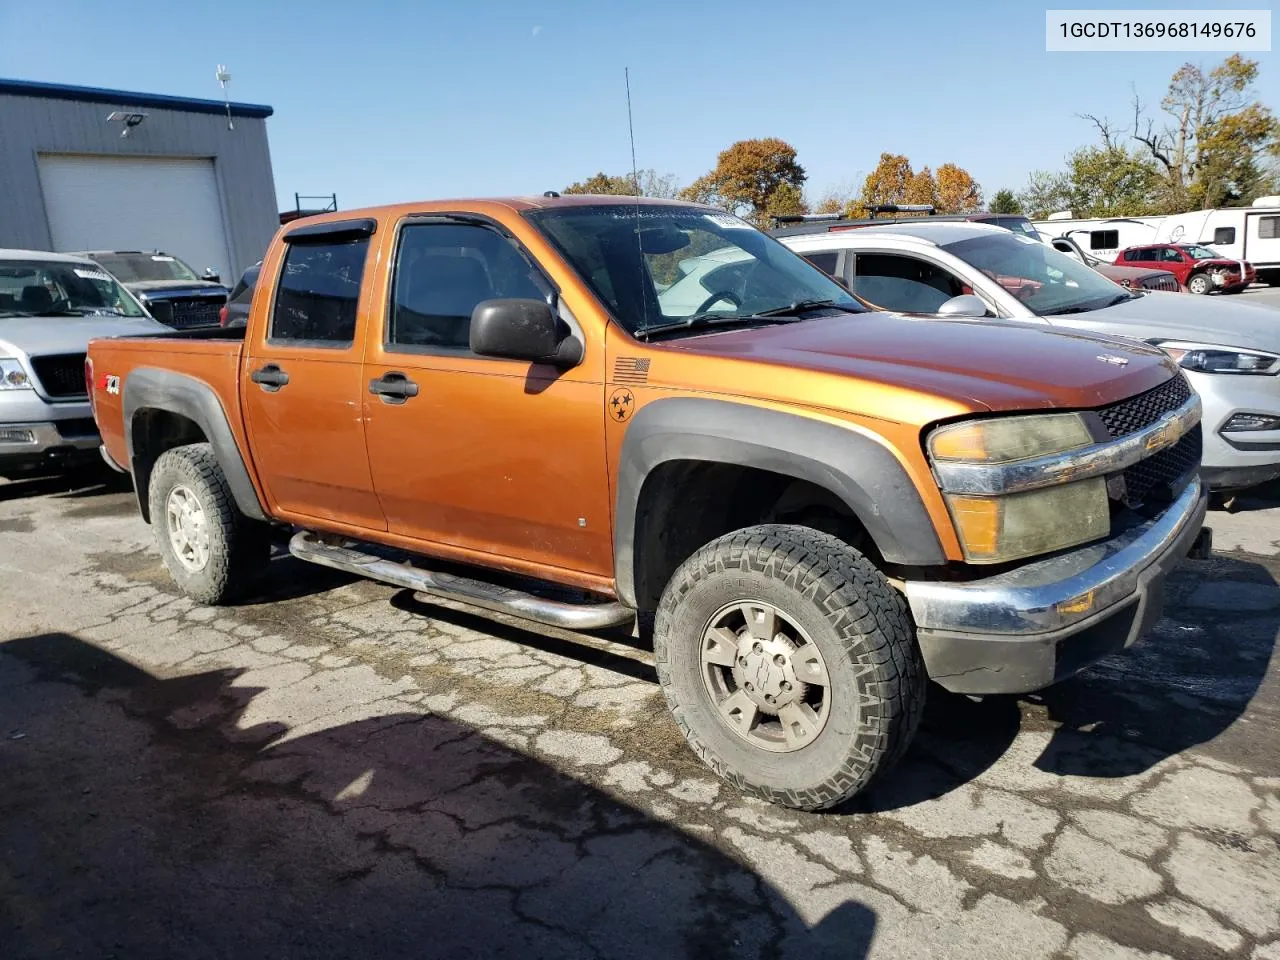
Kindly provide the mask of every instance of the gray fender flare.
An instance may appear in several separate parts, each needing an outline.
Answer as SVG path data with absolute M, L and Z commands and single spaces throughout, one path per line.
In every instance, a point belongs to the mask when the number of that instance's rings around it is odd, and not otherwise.
M 644 482 L 654 467 L 671 460 L 709 461 L 762 469 L 814 483 L 839 498 L 857 516 L 887 562 L 916 566 L 935 566 L 947 562 L 938 535 L 914 483 L 884 443 L 856 430 L 806 417 L 728 401 L 687 397 L 655 400 L 641 407 L 628 427 L 619 459 L 614 532 L 615 576 L 619 598 L 633 607 L 636 603 L 635 562 L 637 509 Z
M 149 506 L 146 502 L 150 465 L 144 465 L 136 453 L 132 434 L 135 415 L 139 410 L 151 409 L 174 413 L 195 422 L 209 441 L 240 511 L 248 517 L 267 521 L 267 515 L 260 501 L 220 400 L 212 387 L 195 377 L 155 368 L 139 367 L 128 373 L 122 387 L 122 402 L 125 439 L 130 458 L 130 466 L 141 511 L 149 519 Z

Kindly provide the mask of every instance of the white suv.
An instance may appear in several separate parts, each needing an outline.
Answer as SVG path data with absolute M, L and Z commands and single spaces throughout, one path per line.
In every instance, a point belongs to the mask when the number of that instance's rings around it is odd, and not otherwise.
M 1163 293 L 1130 291 L 1037 240 L 983 224 L 922 219 L 831 231 L 823 224 L 773 231 L 778 240 L 847 286 L 860 300 L 875 308 L 911 314 L 1010 320 L 1133 338 L 1162 345 L 1185 370 L 1204 403 L 1203 477 L 1213 490 L 1238 489 L 1280 477 L 1280 312 L 1274 308 Z

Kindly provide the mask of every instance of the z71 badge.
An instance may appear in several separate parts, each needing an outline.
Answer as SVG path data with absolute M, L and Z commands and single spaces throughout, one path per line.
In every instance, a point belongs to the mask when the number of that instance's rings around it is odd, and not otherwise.
M 120 384 L 119 377 L 115 375 L 104 375 L 99 382 L 99 388 L 104 390 L 109 394 L 120 394 Z

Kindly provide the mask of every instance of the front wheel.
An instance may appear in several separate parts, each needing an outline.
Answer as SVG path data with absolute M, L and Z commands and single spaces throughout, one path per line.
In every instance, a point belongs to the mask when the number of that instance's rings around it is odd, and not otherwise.
M 918 724 L 925 698 L 926 676 L 904 601 L 866 558 L 838 538 L 799 526 L 763 525 L 736 531 L 703 547 L 679 568 L 664 591 L 655 619 L 654 642 L 658 677 L 672 714 L 693 749 L 713 771 L 747 793 L 797 809 L 819 810 L 847 800 L 889 769 L 907 748 Z
M 1187 286 L 1189 292 L 1196 295 L 1207 295 L 1213 287 L 1208 274 L 1196 274 L 1188 279 Z

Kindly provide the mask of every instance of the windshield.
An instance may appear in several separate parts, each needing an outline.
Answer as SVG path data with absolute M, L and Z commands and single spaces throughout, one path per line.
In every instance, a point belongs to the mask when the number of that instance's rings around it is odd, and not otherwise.
M 998 216 L 982 220 L 982 222 L 998 226 L 1016 233 L 1023 234 L 1039 241 L 1038 234 L 1029 219 L 1023 216 Z
M 13 260 L 0 261 L 0 317 L 76 315 L 115 315 L 131 317 L 148 316 L 138 302 L 107 273 L 87 263 Z
M 1207 247 L 1198 245 L 1184 245 L 1180 248 L 1195 260 L 1220 259 L 1223 255 Z
M 200 279 L 186 264 L 174 257 L 162 254 L 130 253 L 94 254 L 92 258 L 123 283 L 129 283 L 151 281 L 196 281 Z
M 1069 312 L 1081 312 L 1107 306 L 1129 296 L 1122 287 L 1106 279 L 1084 264 L 1037 241 L 1008 233 L 992 234 L 946 244 L 943 248 L 998 283 L 1012 296 L 1040 316 Z
M 633 334 L 696 317 L 751 317 L 804 304 L 833 303 L 845 312 L 862 312 L 862 308 L 849 292 L 799 256 L 737 217 L 696 206 L 610 203 L 597 205 L 558 207 L 527 212 L 526 217 L 541 229 L 623 326 Z

